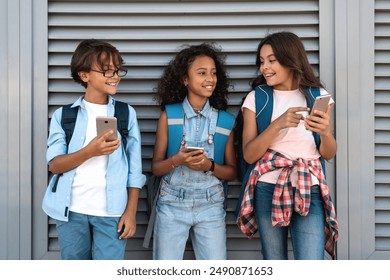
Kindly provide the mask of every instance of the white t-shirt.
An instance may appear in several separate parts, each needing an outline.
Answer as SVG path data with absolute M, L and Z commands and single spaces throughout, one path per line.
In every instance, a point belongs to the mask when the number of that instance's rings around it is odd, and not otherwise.
M 70 211 L 89 215 L 100 216 L 109 216 L 106 210 L 106 174 L 108 159 L 108 155 L 104 155 L 100 156 L 96 156 L 89 159 L 77 167 L 73 181 L 71 196 Z M 85 147 L 93 138 L 97 136 L 96 123 L 96 116 L 107 116 L 107 111 L 108 105 L 95 104 L 83 100 L 87 112 L 88 120 L 86 135 L 83 147 Z
M 287 128 L 280 130 L 279 134 L 272 143 L 269 148 L 282 154 L 288 158 L 295 160 L 299 158 L 308 160 L 320 158 L 320 155 L 316 146 L 312 132 L 306 129 L 304 125 L 304 120 L 301 120 L 298 127 Z M 273 110 L 271 119 L 271 123 L 280 116 L 288 109 L 292 107 L 307 107 L 305 96 L 298 90 L 287 91 L 273 90 Z M 251 91 L 247 96 L 243 104 L 241 109 L 246 108 L 256 113 L 255 95 L 255 91 Z M 261 176 L 259 181 L 275 184 L 280 173 L 281 169 L 269 172 Z M 291 174 L 291 181 L 293 186 L 297 186 L 297 171 L 295 167 Z M 318 180 L 312 175 L 312 184 L 318 184 Z M 325 89 L 321 89 L 319 94 L 323 95 L 328 94 Z M 305 111 L 301 113 L 305 118 L 309 113 Z M 329 104 L 334 103 L 333 99 L 331 99 Z

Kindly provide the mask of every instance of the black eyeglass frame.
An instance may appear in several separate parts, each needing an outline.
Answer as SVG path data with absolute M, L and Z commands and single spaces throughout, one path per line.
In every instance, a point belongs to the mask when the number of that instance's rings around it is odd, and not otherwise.
M 103 71 L 91 69 L 91 71 L 103 74 L 104 77 L 110 78 L 115 76 L 116 73 L 119 77 L 123 77 L 127 75 L 127 71 L 128 70 L 124 69 L 110 70 L 112 69 L 104 70 Z M 112 70 L 112 75 L 110 76 L 106 76 L 107 72 L 111 72 Z

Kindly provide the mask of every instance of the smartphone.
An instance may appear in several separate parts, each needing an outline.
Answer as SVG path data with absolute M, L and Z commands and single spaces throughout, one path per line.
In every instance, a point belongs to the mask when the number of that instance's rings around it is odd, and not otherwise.
M 186 152 L 198 151 L 200 152 L 204 151 L 204 148 L 202 147 L 192 147 L 188 146 L 186 149 Z
M 109 136 L 108 141 L 116 140 L 117 138 L 117 119 L 114 117 L 96 117 L 97 137 L 99 137 L 107 132 L 111 130 L 115 132 L 113 134 Z
M 331 97 L 331 95 L 321 95 L 316 98 L 312 109 L 310 114 L 312 115 L 314 114 L 314 110 L 318 110 L 324 112 L 326 111 Z

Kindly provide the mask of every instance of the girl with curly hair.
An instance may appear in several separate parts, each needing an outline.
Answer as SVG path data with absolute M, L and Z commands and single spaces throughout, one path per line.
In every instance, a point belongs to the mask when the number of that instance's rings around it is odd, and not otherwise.
M 234 117 L 229 113 L 223 112 L 227 107 L 227 100 L 229 84 L 219 52 L 213 45 L 204 43 L 199 45 L 188 46 L 179 52 L 166 68 L 157 87 L 157 99 L 161 107 L 162 112 L 158 122 L 152 165 L 152 173 L 157 176 L 163 176 L 156 211 L 156 220 L 154 230 L 154 241 L 153 259 L 182 259 L 184 254 L 187 240 L 190 235 L 196 259 L 226 259 L 226 234 L 223 181 L 235 180 L 236 174 L 236 162 L 233 143 L 233 134 L 228 131 L 223 152 L 222 162 L 218 162 L 216 157 L 218 148 L 212 132 L 216 130 L 217 117 Z M 174 153 L 169 153 L 169 142 L 173 140 L 168 136 L 169 128 L 169 108 L 172 104 L 179 104 L 183 111 L 183 131 L 180 146 Z M 189 152 L 190 146 L 198 148 Z

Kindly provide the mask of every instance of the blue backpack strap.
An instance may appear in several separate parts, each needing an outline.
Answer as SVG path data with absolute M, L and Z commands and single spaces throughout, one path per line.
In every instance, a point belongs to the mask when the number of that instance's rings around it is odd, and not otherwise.
M 79 107 L 70 107 L 74 104 L 70 104 L 63 106 L 62 111 L 61 121 L 61 125 L 65 133 L 66 137 L 66 142 L 68 146 L 72 137 L 74 130 L 78 112 Z M 117 119 L 118 131 L 121 133 L 123 146 L 125 148 L 127 144 L 127 138 L 129 133 L 128 128 L 128 123 L 129 115 L 128 104 L 120 101 L 115 101 L 115 113 L 114 115 Z
M 256 115 L 256 119 L 258 134 L 262 133 L 269 125 L 271 122 L 272 113 L 273 109 L 273 88 L 267 85 L 260 85 L 255 88 L 255 93 Z M 248 166 L 241 183 L 245 184 L 249 178 L 249 176 L 255 165 L 255 163 Z
M 77 117 L 79 107 L 70 107 L 74 104 L 70 104 L 63 106 L 62 110 L 61 123 L 62 129 L 64 130 L 66 137 L 66 142 L 67 146 L 68 146 L 73 134 L 74 129 Z
M 115 101 L 115 109 L 114 118 L 115 116 L 117 118 L 117 122 L 118 130 L 121 135 L 122 139 L 121 138 L 123 148 L 126 150 L 127 144 L 127 138 L 129 134 L 128 126 L 129 118 L 129 113 L 128 104 L 120 101 Z
M 314 99 L 315 101 L 316 97 L 320 96 L 320 88 L 316 87 L 305 87 L 304 89 L 307 95 L 306 98 L 307 105 L 310 109 L 312 108 L 314 104 Z M 317 148 L 319 148 L 320 142 L 320 137 L 317 133 L 313 133 L 314 138 L 317 146 Z
M 233 128 L 235 121 L 235 116 L 232 114 L 228 112 L 221 110 L 219 110 L 218 118 L 217 123 L 216 130 L 214 138 L 214 161 L 219 164 L 222 165 L 224 164 L 224 156 L 226 144 L 229 136 Z
M 233 114 L 219 109 L 218 114 L 218 118 L 216 126 L 216 129 L 214 137 L 214 161 L 222 166 L 225 162 L 224 158 L 225 150 L 228 138 L 234 126 L 235 122 L 235 117 Z M 228 186 L 228 182 L 222 179 L 222 183 L 225 197 L 226 198 L 224 204 L 225 210 L 227 205 Z
M 175 154 L 179 151 L 182 138 L 183 134 L 184 114 L 182 103 L 176 103 L 174 104 L 170 104 L 165 106 L 168 122 L 168 137 L 167 158 Z
M 261 133 L 268 127 L 271 122 L 272 113 L 273 109 L 273 88 L 267 85 L 260 85 L 255 88 L 256 113 L 256 117 L 258 129 L 258 133 L 260 134 Z M 260 115 L 261 117 L 261 122 L 260 119 Z

